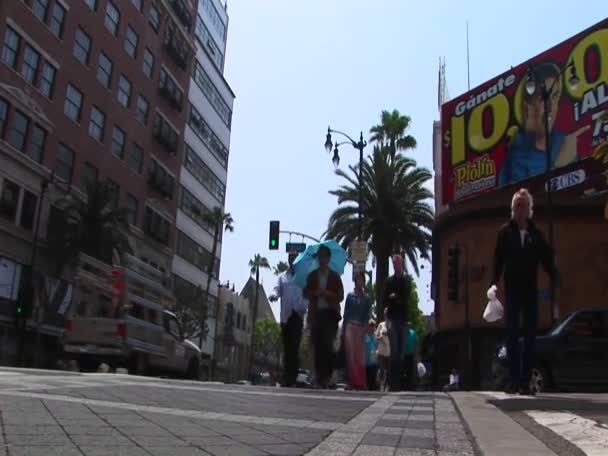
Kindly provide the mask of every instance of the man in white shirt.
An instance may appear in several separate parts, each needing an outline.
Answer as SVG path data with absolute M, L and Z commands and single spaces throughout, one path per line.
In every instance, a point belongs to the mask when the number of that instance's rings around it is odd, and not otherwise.
M 299 367 L 299 350 L 303 326 L 303 318 L 307 308 L 308 304 L 303 295 L 303 290 L 296 285 L 293 280 L 295 275 L 293 263 L 298 256 L 298 252 L 290 252 L 288 256 L 289 269 L 279 276 L 278 282 L 273 294 L 269 299 L 273 302 L 280 298 L 281 300 L 281 309 L 280 313 L 283 345 L 284 351 L 284 371 L 283 386 L 290 387 L 295 386 L 297 376 Z

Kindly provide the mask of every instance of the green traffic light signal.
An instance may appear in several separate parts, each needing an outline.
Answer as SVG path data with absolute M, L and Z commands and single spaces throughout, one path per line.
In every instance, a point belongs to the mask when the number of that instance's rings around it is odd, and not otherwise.
M 20 306 L 19 305 L 16 309 L 17 314 L 21 314 L 22 312 L 22 307 Z
M 272 246 L 270 247 L 275 247 L 277 244 L 275 239 L 272 239 L 270 245 Z

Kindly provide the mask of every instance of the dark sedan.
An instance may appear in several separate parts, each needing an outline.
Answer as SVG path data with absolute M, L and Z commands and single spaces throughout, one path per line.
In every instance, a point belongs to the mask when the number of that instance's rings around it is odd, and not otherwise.
M 547 335 L 536 337 L 536 360 L 530 387 L 538 393 L 550 389 L 566 389 L 570 390 L 591 389 L 597 389 L 608 390 L 608 308 L 600 307 L 577 311 L 566 318 Z M 495 372 L 498 387 L 502 387 L 508 378 L 507 363 L 508 352 L 504 343 L 497 348 L 495 363 Z

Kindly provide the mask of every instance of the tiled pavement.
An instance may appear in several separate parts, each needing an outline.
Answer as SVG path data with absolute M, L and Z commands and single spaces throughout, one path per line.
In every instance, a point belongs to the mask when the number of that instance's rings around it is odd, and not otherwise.
M 440 456 L 473 455 L 472 446 L 450 398 L 442 394 L 417 394 L 389 395 L 226 386 L 201 383 L 168 381 L 111 375 L 51 376 L 40 373 L 0 371 L 0 456 L 41 455 L 129 456 L 152 455 L 184 456 L 197 455 L 237 456 L 242 455 L 427 455 Z

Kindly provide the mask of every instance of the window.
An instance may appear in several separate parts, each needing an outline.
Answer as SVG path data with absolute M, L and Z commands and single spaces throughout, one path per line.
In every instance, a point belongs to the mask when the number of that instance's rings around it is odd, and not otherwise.
M 178 142 L 178 134 L 176 130 L 171 126 L 167 120 L 158 113 L 157 112 L 154 118 L 153 132 L 154 136 L 158 142 L 162 144 L 169 150 L 173 152 L 177 150 Z
M 8 179 L 4 179 L 2 187 L 2 190 L 0 202 L 0 216 L 14 223 L 17 212 L 19 197 L 20 187 Z
M 173 176 L 162 166 L 155 160 L 151 159 L 149 162 L 148 184 L 164 196 L 168 198 L 172 198 L 174 192 L 175 180 Z
M 180 32 L 172 26 L 167 28 L 163 42 L 165 47 L 175 62 L 177 66 L 185 70 L 187 69 L 190 56 L 190 52 L 186 41 Z
M 24 190 L 19 226 L 27 230 L 32 230 L 34 225 L 35 215 L 38 200 L 37 196 L 30 192 L 26 190 Z
M 13 114 L 11 130 L 10 130 L 8 138 L 8 142 L 14 147 L 20 151 L 24 153 L 29 123 L 29 119 L 24 114 L 19 111 L 15 111 Z
M 126 32 L 125 40 L 124 44 L 124 48 L 128 55 L 135 59 L 137 50 L 138 40 L 138 36 L 134 30 L 128 25 Z
M 105 123 L 105 114 L 95 106 L 91 106 L 91 110 L 89 126 L 89 135 L 93 138 L 100 142 L 103 142 Z
M 115 125 L 113 129 L 112 136 L 112 154 L 121 159 L 124 157 L 125 135 L 124 131 Z
M 66 90 L 66 97 L 64 105 L 64 112 L 66 116 L 75 122 L 79 122 L 80 120 L 82 101 L 82 93 L 69 83 Z
M 241 325 L 241 313 L 239 312 L 237 312 L 237 318 L 236 325 L 237 329 L 240 329 Z
M 222 182 L 193 150 L 193 149 L 186 144 L 185 163 L 185 167 L 218 201 L 223 204 L 225 197 L 226 187 Z
M 48 11 L 48 0 L 33 0 L 31 6 L 33 14 L 41 21 L 46 24 L 46 20 Z
M 2 138 L 3 137 L 5 125 L 8 114 L 8 110 L 9 106 L 7 102 L 2 99 L 0 99 L 0 138 Z
M 199 43 L 209 56 L 218 69 L 223 70 L 223 63 L 224 57 L 220 49 L 215 43 L 209 31 L 205 25 L 200 15 L 197 15 L 195 30 L 195 35 Z
M 208 124 L 194 106 L 190 104 L 190 113 L 188 121 L 190 126 L 201 140 L 223 167 L 225 169 L 227 169 L 229 151 L 222 143 L 217 135 L 213 132 Z
M 132 194 L 128 193 L 126 197 L 126 207 L 128 210 L 127 219 L 129 224 L 136 226 L 138 219 L 138 200 Z
M 141 123 L 146 124 L 148 119 L 149 104 L 145 97 L 139 95 L 137 100 L 136 113 L 136 117 Z
M 39 85 L 40 92 L 47 98 L 52 99 L 53 94 L 56 70 L 52 65 L 45 61 L 42 67 L 42 71 L 40 80 Z
M 98 170 L 95 166 L 88 162 L 86 162 L 83 167 L 81 178 L 81 185 L 82 189 L 86 190 L 88 186 L 97 182 L 98 178 Z
M 119 80 L 118 91 L 118 102 L 126 108 L 128 108 L 130 102 L 131 88 L 131 82 L 123 75 L 121 75 Z
M 20 37 L 14 30 L 7 26 L 5 37 L 2 53 L 2 61 L 9 66 L 14 69 L 16 69 L 17 58 L 19 49 L 20 41 Z
M 177 236 L 177 246 L 176 253 L 184 259 L 203 271 L 207 271 L 212 258 L 211 253 L 188 236 L 179 230 Z M 220 263 L 219 259 L 215 258 L 213 270 L 213 277 L 217 279 L 219 276 L 219 269 Z
M 32 132 L 30 140 L 30 157 L 35 161 L 42 164 L 47 133 L 44 129 L 37 125 L 33 125 Z
M 73 54 L 82 64 L 86 65 L 88 64 L 91 47 L 91 38 L 81 28 L 77 28 L 75 35 L 75 40 L 73 50 Z
M 112 2 L 108 0 L 107 7 L 106 5 L 105 24 L 106 28 L 115 36 L 117 35 L 119 27 L 120 17 L 120 12 Z
M 135 8 L 140 12 L 142 11 L 143 4 L 143 0 L 132 0 L 132 3 Z
M 168 245 L 170 234 L 170 222 L 149 207 L 146 207 L 144 218 L 144 232 L 161 243 Z
M 63 28 L 65 17 L 66 11 L 64 7 L 57 2 L 55 2 L 52 15 L 51 17 L 49 26 L 53 34 L 61 39 L 63 32 Z
M 129 169 L 137 174 L 141 174 L 143 167 L 143 157 L 144 151 L 140 146 L 135 143 L 133 143 L 128 159 L 128 165 Z
M 202 0 L 203 8 L 209 18 L 211 23 L 218 33 L 224 41 L 226 37 L 226 27 L 219 14 L 212 3 L 212 0 Z
M 97 9 L 97 0 L 85 0 L 85 2 L 89 7 L 91 10 L 96 11 Z
M 208 75 L 198 61 L 195 61 L 194 74 L 194 79 L 201 90 L 222 120 L 230 129 L 231 123 L 232 111 L 215 86 Z
M 26 45 L 25 48 L 22 67 L 21 68 L 21 74 L 24 79 L 29 83 L 33 83 L 36 77 L 40 56 L 38 52 L 28 45 Z
M 114 181 L 108 178 L 106 179 L 106 183 L 108 190 L 110 202 L 110 207 L 114 209 L 118 207 L 118 204 L 120 192 L 120 188 L 118 184 Z
M 98 63 L 97 78 L 104 86 L 109 88 L 111 84 L 112 71 L 113 67 L 113 63 L 102 51 L 99 55 Z
M 153 5 L 150 6 L 148 21 L 149 19 L 149 23 L 154 31 L 158 32 L 160 24 L 160 14 L 157 8 Z
M 147 47 L 144 51 L 143 64 L 143 73 L 150 79 L 152 78 L 155 58 L 154 57 L 154 56 L 148 48 Z
M 180 206 L 179 206 L 181 210 L 210 234 L 214 235 L 214 226 L 204 217 L 211 211 L 188 190 L 182 186 Z
M 56 176 L 60 178 L 69 183 L 71 182 L 73 169 L 74 156 L 74 152 L 65 145 L 60 143 L 58 147 L 58 152 L 57 152 L 55 169 L 54 171 Z
M 177 84 L 173 78 L 166 72 L 164 68 L 161 68 L 159 78 L 159 84 L 160 92 L 165 98 L 169 100 L 172 106 L 181 112 L 183 100 L 183 94 L 182 90 L 178 88 Z

